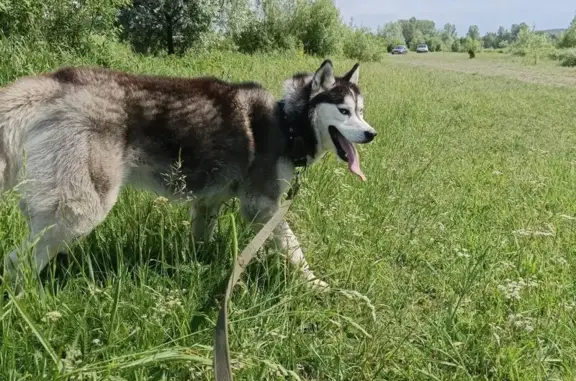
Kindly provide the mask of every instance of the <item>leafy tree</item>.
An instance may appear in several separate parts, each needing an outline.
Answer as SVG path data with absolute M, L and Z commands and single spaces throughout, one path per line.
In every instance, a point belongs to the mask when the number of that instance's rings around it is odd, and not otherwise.
M 457 38 L 456 26 L 454 24 L 448 23 L 446 24 L 445 24 L 441 32 L 440 33 L 440 37 L 445 45 L 445 46 L 450 47 Z
M 300 21 L 296 30 L 297 35 L 303 46 L 305 52 L 312 55 L 327 56 L 336 53 L 338 49 L 339 38 L 341 34 L 342 25 L 340 19 L 340 12 L 332 0 L 317 0 L 300 7 L 297 11 L 300 16 Z
M 24 37 L 28 41 L 41 41 L 55 47 L 60 47 L 76 49 L 82 49 L 88 44 L 91 36 L 97 34 L 113 39 L 116 34 L 115 21 L 118 8 L 126 4 L 126 0 L 111 0 L 104 2 L 100 0 L 68 1 L 64 2 L 60 0 L 1 0 L 0 5 L 0 32 L 7 37 Z
M 510 37 L 510 42 L 516 41 L 519 35 L 521 30 L 528 30 L 530 29 L 529 25 L 524 22 L 523 22 L 519 24 L 514 24 L 511 26 Z
M 309 20 L 305 12 L 298 14 L 288 1 L 278 0 L 262 0 L 257 3 L 257 6 L 247 26 L 234 35 L 233 39 L 241 52 L 247 53 L 281 51 L 291 50 L 296 48 L 298 41 L 296 31 L 303 28 Z
M 380 36 L 372 34 L 369 30 L 362 28 L 357 29 L 349 29 L 344 40 L 343 52 L 346 57 L 356 60 L 363 61 L 378 61 L 386 51 L 386 41 Z
M 444 44 L 440 36 L 436 35 L 436 36 L 429 37 L 426 39 L 426 43 L 428 46 L 430 51 L 433 52 L 441 51 L 443 50 L 443 46 Z
M 454 52 L 460 52 L 462 49 L 462 45 L 460 39 L 455 39 L 452 44 L 451 47 L 451 51 Z
M 431 36 L 436 35 L 436 29 L 435 22 L 430 20 L 416 20 L 416 23 L 417 29 L 421 31 L 423 35 L 427 36 Z
M 465 50 L 469 53 L 470 57 L 470 58 L 474 58 L 476 53 L 480 52 L 482 48 L 482 43 L 480 40 L 474 39 L 470 36 L 467 36 L 465 40 L 464 47 Z
M 122 38 L 129 41 L 137 52 L 148 53 L 155 53 L 166 50 L 168 54 L 183 53 L 211 29 L 220 8 L 220 2 L 216 0 L 133 0 L 131 5 L 122 9 L 118 19 L 123 28 Z
M 390 22 L 379 28 L 377 33 L 381 37 L 386 41 L 388 51 L 391 51 L 395 46 L 400 45 L 405 45 L 406 43 L 404 36 L 402 32 L 402 27 L 399 22 Z
M 425 41 L 425 37 L 423 33 L 423 32 L 418 29 L 416 29 L 413 35 L 412 40 L 410 43 L 410 49 L 415 50 L 418 44 L 426 42 Z
M 228 36 L 232 36 L 239 33 L 247 27 L 254 18 L 254 14 L 251 8 L 252 0 L 228 0 L 222 2 L 220 10 L 218 12 L 215 22 L 215 26 L 217 30 Z
M 571 22 L 570 26 L 559 36 L 558 45 L 559 48 L 571 48 L 576 47 L 576 15 Z
M 470 25 L 469 29 L 467 33 L 467 36 L 474 40 L 480 40 L 480 34 L 479 27 L 476 25 Z
M 484 48 L 497 48 L 498 46 L 498 36 L 497 34 L 493 32 L 489 32 L 482 38 L 484 46 Z
M 408 20 L 398 20 L 401 26 L 404 39 L 409 46 L 422 42 L 426 36 L 430 37 L 436 34 L 435 23 L 429 20 L 419 20 L 413 17 Z M 420 40 L 417 43 L 416 40 Z
M 497 32 L 497 46 L 495 47 L 501 48 L 505 47 L 510 41 L 511 39 L 511 35 L 509 31 L 504 27 L 500 26 Z
M 339 53 L 342 48 L 342 32 L 345 27 L 341 21 L 339 11 L 332 0 L 260 0 L 257 5 L 255 13 L 246 27 L 232 36 L 240 51 L 247 53 L 295 50 L 299 50 L 312 55 L 326 56 Z
M 519 55 L 528 57 L 532 60 L 534 64 L 537 64 L 542 57 L 551 53 L 554 49 L 548 34 L 544 33 L 538 33 L 531 29 L 521 28 L 516 40 L 511 47 L 513 52 Z

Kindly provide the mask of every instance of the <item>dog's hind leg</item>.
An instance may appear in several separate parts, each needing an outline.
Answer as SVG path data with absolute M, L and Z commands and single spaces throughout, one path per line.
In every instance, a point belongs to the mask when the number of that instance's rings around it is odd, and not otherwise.
M 29 210 L 22 212 L 28 215 L 30 230 L 29 237 L 22 242 L 19 250 L 13 251 L 6 256 L 5 261 L 5 267 L 12 282 L 17 283 L 22 282 L 22 264 L 23 256 L 30 248 L 33 255 L 33 261 L 31 264 L 34 276 L 39 274 L 48 263 L 61 251 L 66 251 L 68 245 L 73 244 L 74 238 L 79 238 L 87 234 L 92 230 L 86 226 L 71 226 L 63 221 L 59 214 L 65 214 L 69 211 L 57 210 L 42 212 L 34 212 Z
M 22 243 L 19 250 L 15 250 L 6 256 L 4 267 L 8 272 L 8 276 L 12 282 L 16 284 L 18 294 L 21 290 L 23 257 L 27 253 L 28 248 L 32 245 L 32 276 L 37 276 L 44 268 L 59 252 L 64 251 L 78 239 L 88 235 L 105 217 L 109 209 L 102 205 L 98 197 L 91 197 L 90 192 L 84 192 L 76 194 L 70 193 L 60 201 L 49 204 L 45 202 L 49 199 L 48 195 L 42 192 L 31 194 L 27 192 L 28 198 L 26 202 L 22 202 L 20 206 L 25 206 L 22 211 L 29 221 L 30 234 Z M 42 187 L 37 187 L 35 191 L 40 191 Z M 52 190 L 45 189 L 49 194 Z M 43 202 L 36 202 L 44 198 Z
M 329 287 L 327 283 L 317 278 L 310 268 L 299 242 L 296 236 L 287 222 L 283 219 L 276 227 L 273 232 L 273 240 L 277 248 L 282 252 L 286 254 L 289 264 L 298 269 L 305 280 L 309 281 L 313 286 L 322 289 L 326 289 Z M 246 197 L 242 198 L 242 212 L 243 216 L 256 232 L 272 217 L 279 207 L 279 202 L 270 198 L 263 196 L 257 197 Z
M 116 201 L 122 182 L 123 165 L 122 150 L 99 136 L 77 133 L 72 136 L 61 136 L 73 129 L 73 125 L 55 130 L 47 128 L 33 135 L 27 145 L 26 183 L 23 188 L 21 207 L 23 213 L 29 221 L 30 235 L 22 244 L 20 251 L 37 240 L 33 248 L 33 270 L 37 275 L 61 249 L 65 249 L 77 239 L 88 235 L 106 216 Z M 16 250 L 5 257 L 5 268 L 13 281 L 17 281 L 22 274 L 19 255 Z

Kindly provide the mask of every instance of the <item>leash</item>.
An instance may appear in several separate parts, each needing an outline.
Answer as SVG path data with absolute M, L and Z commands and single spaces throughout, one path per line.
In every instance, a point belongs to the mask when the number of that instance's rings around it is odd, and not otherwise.
M 216 381 L 233 381 L 229 348 L 228 329 L 228 303 L 234 287 L 245 269 L 276 227 L 284 217 L 291 205 L 294 197 L 297 194 L 300 187 L 300 177 L 301 171 L 297 171 L 295 181 L 288 193 L 286 200 L 282 202 L 281 206 L 244 249 L 238 258 L 234 258 L 233 270 L 228 282 L 227 288 L 218 317 L 215 329 L 214 362 L 213 367 Z

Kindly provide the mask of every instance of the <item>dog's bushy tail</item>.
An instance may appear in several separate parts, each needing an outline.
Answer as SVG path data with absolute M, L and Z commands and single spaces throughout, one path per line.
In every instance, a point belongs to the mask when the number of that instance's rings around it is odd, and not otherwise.
M 17 184 L 19 172 L 21 168 L 26 134 L 34 120 L 38 115 L 38 109 L 54 96 L 55 92 L 59 90 L 59 86 L 54 81 L 47 77 L 25 77 L 4 88 L 0 88 L 0 193 L 13 187 Z

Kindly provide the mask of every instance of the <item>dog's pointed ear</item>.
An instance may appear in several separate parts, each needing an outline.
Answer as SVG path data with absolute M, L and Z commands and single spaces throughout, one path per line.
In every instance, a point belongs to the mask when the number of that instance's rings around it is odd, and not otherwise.
M 316 93 L 328 89 L 334 85 L 336 81 L 334 74 L 332 62 L 327 58 L 321 65 L 314 75 L 312 82 L 312 93 Z
M 351 70 L 344 75 L 343 78 L 345 80 L 356 85 L 358 85 L 359 79 L 359 68 L 360 64 L 356 63 Z

